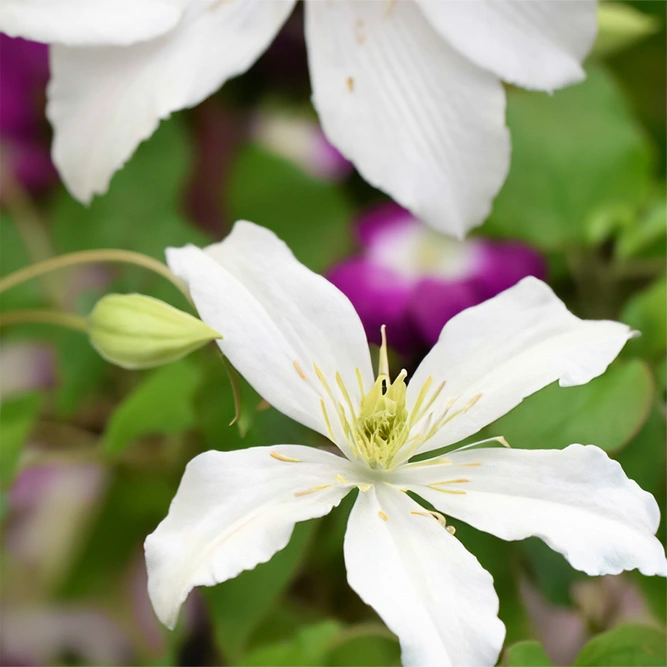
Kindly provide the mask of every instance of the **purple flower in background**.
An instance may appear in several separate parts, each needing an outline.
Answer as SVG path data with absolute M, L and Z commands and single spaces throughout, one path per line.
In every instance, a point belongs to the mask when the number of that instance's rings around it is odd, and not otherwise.
M 369 341 L 380 344 L 380 326 L 386 324 L 389 344 L 402 354 L 414 353 L 436 342 L 444 324 L 456 314 L 497 294 L 529 275 L 545 278 L 545 262 L 535 250 L 521 243 L 472 238 L 463 242 L 436 233 L 396 204 L 386 203 L 372 208 L 357 221 L 356 234 L 362 249 L 361 255 L 346 260 L 332 268 L 327 277 L 349 297 L 363 322 Z
M 31 191 L 43 189 L 54 181 L 56 173 L 49 154 L 49 132 L 44 113 L 46 85 L 49 77 L 48 56 L 48 46 L 0 34 L 0 88 L 2 92 L 0 99 L 0 139 L 2 167 L 10 172 L 19 184 Z
M 353 166 L 326 138 L 316 119 L 294 113 L 273 111 L 258 113 L 253 123 L 252 134 L 258 143 L 274 153 L 288 160 L 313 177 L 328 181 L 341 181 L 352 172 Z

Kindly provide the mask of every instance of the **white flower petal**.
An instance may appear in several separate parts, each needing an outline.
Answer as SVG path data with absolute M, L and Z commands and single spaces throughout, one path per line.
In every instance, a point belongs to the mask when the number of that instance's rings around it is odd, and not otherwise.
M 205 252 L 192 246 L 166 251 L 169 267 L 186 282 L 202 319 L 224 337 L 218 343 L 223 352 L 260 395 L 280 411 L 324 435 L 329 435 L 322 413 L 321 398 L 327 401 L 332 426 L 336 428 L 335 410 L 329 404 L 325 389 L 316 374 L 314 364 L 320 369 L 330 388 L 342 401 L 335 378 L 338 371 L 355 405 L 361 401 L 356 369 L 360 371 L 366 391 L 373 385 L 373 372 L 364 330 L 357 314 L 347 297 L 324 278 L 299 263 L 289 249 L 273 232 L 248 222 L 238 222 L 231 233 L 223 242 L 208 247 Z M 339 437 L 336 443 L 343 446 L 344 439 Z
M 173 28 L 182 15 L 181 2 L 177 0 L 3 0 L 0 4 L 0 31 L 14 37 L 21 37 L 39 42 L 75 45 L 126 45 L 156 37 Z
M 446 383 L 425 419 L 416 425 L 414 431 L 423 430 L 429 414 L 433 424 L 447 411 L 444 421 L 452 417 L 437 433 L 416 451 L 423 452 L 459 442 L 508 412 L 528 396 L 556 380 L 564 387 L 585 384 L 602 373 L 634 334 L 625 324 L 609 321 L 581 320 L 572 314 L 545 283 L 530 277 L 484 303 L 466 310 L 451 319 L 444 327 L 437 343 L 420 365 L 408 386 L 408 406 L 412 409 L 425 382 L 432 377 L 432 389 Z
M 599 447 L 574 444 L 563 450 L 474 449 L 448 453 L 449 464 L 411 464 L 393 472 L 391 480 L 420 495 L 442 512 L 506 540 L 517 540 L 536 535 L 566 557 L 572 566 L 591 575 L 613 574 L 636 568 L 646 575 L 667 575 L 667 563 L 662 545 L 654 536 L 660 522 L 660 512 L 655 499 L 626 476 L 618 462 L 612 460 Z M 440 484 L 449 480 L 468 480 Z
M 102 47 L 94 48 L 55 46 L 51 52 L 52 79 L 49 88 L 48 116 L 54 128 L 53 160 L 72 195 L 84 203 L 107 190 L 112 174 L 128 160 L 139 143 L 151 135 L 161 120 L 178 110 L 194 106 L 213 93 L 228 79 L 245 71 L 267 47 L 291 11 L 294 0 L 226 2 L 203 0 L 189 4 L 182 19 L 175 29 L 151 41 L 127 47 Z
M 478 66 L 494 73 L 502 79 L 527 88 L 550 91 L 585 78 L 581 63 L 593 44 L 597 31 L 597 2 L 593 0 L 447 0 L 416 0 L 428 19 L 449 43 Z
M 403 664 L 407 666 L 433 667 L 494 665 L 502 645 L 506 630 L 497 616 L 498 602 L 491 576 L 467 550 L 418 504 L 392 486 L 380 482 L 365 493 L 360 492 L 350 517 L 344 543 L 344 550 L 349 583 L 365 602 L 374 608 L 401 643 Z
M 167 516 L 145 542 L 149 594 L 157 616 L 167 627 L 174 628 L 181 605 L 193 587 L 216 585 L 266 561 L 288 544 L 295 523 L 327 514 L 352 488 L 336 481 L 335 474 L 345 474 L 351 465 L 346 459 L 312 448 L 293 445 L 280 445 L 228 452 L 210 451 L 198 456 L 189 463 Z
M 432 28 L 413 2 L 377 2 L 373 0 L 338 0 L 334 2 L 311 2 L 306 5 L 306 36 L 314 102 L 327 137 L 355 165 L 363 177 L 438 230 L 461 237 L 488 215 L 492 200 L 506 177 L 509 159 L 509 138 L 504 124 L 505 98 L 502 86 L 495 76 L 478 68 L 453 49 Z

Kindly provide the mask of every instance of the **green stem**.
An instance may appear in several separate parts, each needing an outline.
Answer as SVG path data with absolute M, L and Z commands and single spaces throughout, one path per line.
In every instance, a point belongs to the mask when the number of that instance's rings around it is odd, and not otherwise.
M 189 295 L 185 286 L 164 264 L 152 258 L 137 252 L 115 249 L 98 249 L 76 252 L 48 259 L 17 271 L 0 280 L 0 294 L 10 288 L 49 272 L 77 265 L 101 262 L 108 262 L 132 264 L 146 268 L 160 275 L 170 281 L 191 303 Z
M 0 165 L 0 173 L 3 185 L 3 202 L 9 211 L 12 223 L 23 242 L 31 262 L 38 262 L 53 256 L 48 236 L 41 218 L 28 195 L 21 185 L 14 177 L 10 170 Z M 44 280 L 42 287 L 53 307 L 59 307 L 61 298 L 62 285 L 52 280 Z
M 41 310 L 37 309 L 31 310 L 22 310 L 12 311 L 0 314 L 0 327 L 31 323 L 50 324 L 88 333 L 88 323 L 85 317 L 74 314 L 64 312 L 49 310 Z

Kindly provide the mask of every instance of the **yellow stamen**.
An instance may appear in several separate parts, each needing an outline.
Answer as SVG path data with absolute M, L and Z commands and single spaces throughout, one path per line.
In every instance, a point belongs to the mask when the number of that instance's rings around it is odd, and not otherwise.
M 307 377 L 305 373 L 298 362 L 298 361 L 294 360 L 293 363 L 295 369 L 297 373 L 302 379 L 307 380 Z
M 460 479 L 444 480 L 446 481 L 436 482 L 432 483 L 432 485 L 440 485 L 458 483 L 466 483 L 470 481 L 469 479 L 461 478 Z
M 387 380 L 387 384 L 391 383 L 389 371 L 388 352 L 386 333 L 386 325 L 381 325 L 381 333 L 382 341 L 380 349 L 380 353 L 378 375 L 384 375 Z
M 316 363 L 313 364 L 316 375 L 323 386 L 326 392 L 333 401 L 336 402 L 336 399 L 328 384 L 324 375 L 321 370 Z
M 483 395 L 480 393 L 476 395 L 475 395 L 467 405 L 464 409 L 464 412 L 466 412 L 472 408 L 477 402 L 481 397 Z
M 320 402 L 321 409 L 325 422 L 330 439 L 335 443 L 335 437 L 331 425 L 326 408 L 324 401 L 321 397 Z
M 459 494 L 465 494 L 468 493 L 464 490 L 453 489 L 449 489 L 437 488 L 439 487 L 432 485 L 434 484 L 428 484 L 427 486 L 432 489 L 441 492 L 445 493 L 458 495 Z
M 444 515 L 436 511 L 429 510 L 424 512 L 418 511 L 412 511 L 411 514 L 423 516 L 429 518 L 435 518 L 438 523 L 444 528 L 448 529 L 446 519 Z
M 271 453 L 270 451 L 270 456 L 275 459 L 286 462 L 301 462 L 301 460 L 296 458 L 289 457 L 279 453 L 279 452 L 272 451 Z
M 363 379 L 359 368 L 357 367 L 355 370 L 357 380 L 360 392 L 360 396 L 363 397 L 365 394 L 365 390 L 363 384 Z
M 307 490 L 294 493 L 294 497 L 299 497 L 304 496 L 317 491 L 320 490 L 328 488 L 332 486 L 332 484 L 327 484 L 323 485 L 319 485 Z
M 428 411 L 432 406 L 446 385 L 446 381 L 444 381 L 438 386 L 429 400 L 423 406 L 421 405 L 424 400 L 432 382 L 432 377 L 428 377 L 421 390 L 412 412 L 411 419 L 411 426 L 420 420 Z M 447 409 L 450 408 L 448 404 Z M 453 402 L 453 399 L 450 404 Z
M 411 464 L 410 463 L 411 467 L 417 467 L 433 465 L 451 465 L 451 460 L 446 458 L 438 458 L 436 459 L 430 459 L 423 461 L 417 463 Z M 473 465 L 471 464 L 464 464 L 467 465 Z
M 339 372 L 336 372 L 336 380 L 339 387 L 343 395 L 352 416 L 356 421 L 356 412 L 353 406 L 351 398 L 348 391 L 343 382 L 342 377 Z
M 379 511 L 378 514 L 383 521 L 388 521 L 388 517 L 387 516 L 383 511 Z

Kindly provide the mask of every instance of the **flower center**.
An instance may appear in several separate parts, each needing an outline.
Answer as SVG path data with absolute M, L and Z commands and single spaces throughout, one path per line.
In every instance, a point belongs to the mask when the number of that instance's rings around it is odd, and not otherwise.
M 356 369 L 361 402 L 354 401 L 338 371 L 335 376 L 340 395 L 336 395 L 319 367 L 313 363 L 316 376 L 330 403 L 320 394 L 321 410 L 331 441 L 340 443 L 333 428 L 336 416 L 347 446 L 347 452 L 355 458 L 362 458 L 372 470 L 389 470 L 408 459 L 430 438 L 456 416 L 469 410 L 480 399 L 481 394 L 474 395 L 465 405 L 461 405 L 460 397 L 454 397 L 445 402 L 440 397 L 445 386 L 445 381 L 434 387 L 432 377 L 427 377 L 409 411 L 407 404 L 406 370 L 402 370 L 392 383 L 390 380 L 385 329 L 383 325 L 378 377 L 370 390 L 366 393 L 360 371 Z M 298 362 L 294 361 L 295 370 L 303 380 L 310 381 Z
M 380 375 L 369 392 L 363 397 L 360 410 L 352 429 L 352 433 L 356 446 L 356 453 L 368 463 L 371 468 L 388 468 L 399 451 L 408 440 L 410 431 L 409 415 L 406 405 L 406 387 L 405 380 L 407 373 L 403 370 L 391 385 L 386 376 Z

